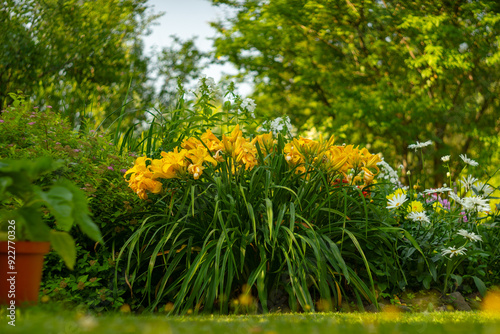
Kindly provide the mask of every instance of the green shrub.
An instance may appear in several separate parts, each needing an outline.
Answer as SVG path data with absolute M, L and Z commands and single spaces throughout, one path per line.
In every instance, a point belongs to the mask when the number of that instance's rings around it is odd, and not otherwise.
M 60 161 L 60 167 L 51 173 L 40 178 L 35 182 L 42 188 L 47 187 L 54 179 L 65 178 L 71 181 L 84 191 L 93 220 L 102 232 L 104 244 L 98 244 L 83 236 L 79 229 L 74 229 L 71 233 L 77 244 L 77 262 L 73 272 L 65 268 L 58 257 L 51 253 L 46 258 L 46 263 L 42 285 L 49 295 L 53 295 L 56 283 L 65 280 L 70 284 L 79 282 L 79 278 L 85 276 L 91 270 L 89 262 L 94 261 L 104 268 L 93 283 L 97 290 L 106 289 L 106 295 L 111 298 L 114 273 L 112 266 L 103 267 L 135 229 L 140 212 L 148 210 L 150 203 L 137 199 L 123 181 L 124 171 L 132 165 L 135 154 L 128 151 L 120 155 L 119 149 L 113 143 L 110 137 L 101 131 L 76 132 L 71 129 L 67 120 L 49 106 L 43 109 L 31 106 L 22 95 L 11 94 L 15 102 L 0 114 L 0 158 L 33 159 L 44 156 Z M 99 293 L 95 293 L 92 300 L 86 297 L 87 290 L 78 290 L 67 295 L 69 301 L 86 301 L 94 307 L 95 299 L 100 300 Z M 45 218 L 50 225 L 55 220 L 47 213 Z M 13 210 L 17 204 L 3 202 Z

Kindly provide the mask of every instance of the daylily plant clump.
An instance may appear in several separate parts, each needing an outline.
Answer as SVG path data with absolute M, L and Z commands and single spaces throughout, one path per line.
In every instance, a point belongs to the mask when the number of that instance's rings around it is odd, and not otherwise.
M 488 266 L 483 255 L 496 252 L 480 252 L 481 243 L 488 245 L 485 230 L 474 225 L 481 217 L 472 208 L 484 209 L 483 200 L 455 189 L 460 201 L 444 194 L 452 189 L 447 187 L 420 192 L 420 188 L 405 187 L 400 174 L 394 170 L 377 154 L 370 153 L 367 148 L 335 143 L 334 139 L 294 137 L 289 118 L 281 118 L 258 125 L 253 114 L 255 105 L 234 95 L 216 94 L 211 80 L 205 80 L 197 91 L 192 109 L 183 109 L 184 99 L 171 114 L 161 115 L 159 122 L 169 128 L 158 132 L 157 146 L 146 151 L 124 175 L 129 187 L 142 199 L 150 201 L 155 213 L 147 216 L 121 250 L 117 261 L 125 261 L 125 278 L 141 305 L 151 310 L 165 306 L 166 312 L 180 314 L 217 311 L 226 315 L 234 305 L 232 300 L 266 312 L 284 303 L 293 311 L 339 310 L 345 301 L 367 302 L 376 305 L 379 293 L 397 292 L 408 288 L 437 287 L 446 291 L 450 279 L 491 285 L 495 278 L 487 281 L 481 271 Z M 431 146 L 433 142 L 422 142 L 409 147 L 416 150 Z M 457 267 L 461 262 L 472 267 L 470 274 Z M 181 121 L 189 127 L 172 126 L 172 119 Z M 219 101 L 227 98 L 217 110 L 210 101 Z M 280 294 L 288 297 L 288 303 L 274 298 Z M 461 159 L 469 166 L 475 164 L 465 156 Z M 251 133 L 252 128 L 264 129 L 265 133 Z M 467 178 L 463 181 L 479 186 L 474 180 Z
M 333 138 L 319 138 L 315 140 L 293 135 L 291 120 L 287 116 L 259 123 L 253 116 L 255 104 L 232 93 L 215 94 L 212 80 L 206 79 L 194 94 L 195 100 L 192 105 L 181 99 L 176 109 L 159 117 L 158 122 L 168 128 L 161 131 L 155 139 L 160 144 L 146 151 L 125 174 L 125 179 L 136 194 L 142 199 L 150 201 L 155 212 L 147 216 L 121 250 L 117 262 L 125 261 L 125 278 L 142 306 L 152 310 L 164 305 L 167 312 L 180 314 L 216 311 L 226 315 L 236 305 L 265 312 L 285 304 L 293 311 L 339 310 L 343 301 L 361 299 L 377 304 L 372 268 L 381 268 L 386 264 L 371 261 L 364 250 L 373 249 L 383 241 L 387 246 L 374 256 L 394 261 L 396 240 L 401 238 L 401 229 L 383 224 L 370 209 L 380 157 L 363 147 L 335 143 Z M 290 298 L 278 302 L 276 293 Z M 393 286 L 396 282 L 391 272 L 388 276 Z M 142 142 L 152 141 L 152 137 L 142 137 Z M 172 127 L 172 120 L 177 120 L 179 126 Z M 213 107 L 220 102 L 221 108 Z
M 246 171 L 250 171 L 256 166 L 267 162 L 266 156 L 276 154 L 276 147 L 277 141 L 271 132 L 254 136 L 251 140 L 245 137 L 238 124 L 229 135 L 223 134 L 221 140 L 209 129 L 198 138 L 192 137 L 185 140 L 171 152 L 161 152 L 161 159 L 153 159 L 146 157 L 137 158 L 134 166 L 125 173 L 125 177 L 129 185 L 141 199 L 148 199 L 148 193 L 159 194 L 163 189 L 162 179 L 177 179 L 186 180 L 191 178 L 197 180 L 203 176 L 206 169 L 215 170 L 223 164 L 227 166 L 233 175 Z M 375 175 L 380 171 L 376 164 L 381 161 L 379 156 L 371 153 L 365 148 L 354 147 L 353 145 L 334 145 L 333 137 L 325 142 L 321 137 L 318 141 L 301 137 L 294 138 L 284 145 L 282 152 L 289 167 L 293 171 L 306 177 L 312 167 L 324 173 L 333 182 L 339 182 L 341 178 L 344 183 L 355 185 L 362 189 L 372 183 Z M 263 158 L 259 159 L 259 149 Z

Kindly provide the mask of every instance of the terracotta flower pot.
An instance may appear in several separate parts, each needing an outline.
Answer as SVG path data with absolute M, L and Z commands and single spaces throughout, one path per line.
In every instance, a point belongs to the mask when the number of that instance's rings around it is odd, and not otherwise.
M 33 305 L 38 302 L 38 298 L 43 266 L 44 256 L 50 249 L 50 242 L 41 242 L 19 241 L 10 244 L 11 248 L 9 249 L 9 245 L 7 241 L 0 241 L 0 304 L 9 304 L 11 300 L 15 300 L 16 307 L 23 304 L 29 304 Z M 14 263 L 9 263 L 9 260 L 14 260 Z M 13 257 L 14 253 L 11 251 L 15 251 L 15 258 Z

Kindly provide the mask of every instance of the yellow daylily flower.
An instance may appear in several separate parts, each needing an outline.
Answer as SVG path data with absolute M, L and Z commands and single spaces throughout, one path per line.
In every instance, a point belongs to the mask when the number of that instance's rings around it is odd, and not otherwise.
M 187 139 L 186 139 L 182 142 L 181 147 L 187 150 L 190 150 L 195 149 L 203 145 L 198 139 L 191 137 Z
M 261 149 L 267 151 L 268 153 L 273 151 L 274 145 L 276 141 L 273 138 L 272 132 L 269 132 L 269 133 L 258 135 L 251 141 L 252 145 L 254 145 L 258 142 Z
M 148 197 L 146 191 L 149 191 L 153 193 L 157 193 L 161 192 L 162 188 L 161 182 L 154 180 L 154 173 L 150 170 L 150 166 L 146 166 L 147 161 L 152 161 L 152 159 L 145 157 L 140 157 L 136 159 L 136 160 L 133 168 L 129 169 L 124 176 L 128 183 L 130 188 L 134 190 L 138 196 L 142 199 L 147 199 Z M 127 177 L 130 173 L 130 177 L 127 181 Z
M 205 133 L 202 134 L 201 139 L 211 152 L 215 152 L 221 149 L 223 149 L 223 145 L 221 141 L 209 130 L 207 129 Z

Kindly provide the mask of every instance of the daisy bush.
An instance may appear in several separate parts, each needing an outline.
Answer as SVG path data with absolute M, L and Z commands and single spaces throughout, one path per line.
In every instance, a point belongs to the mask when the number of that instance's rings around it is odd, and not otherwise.
M 189 115 L 184 119 L 191 127 L 170 127 L 168 142 L 164 140 L 158 148 L 139 157 L 125 174 L 125 180 L 140 199 L 151 202 L 156 211 L 146 214 L 140 226 L 121 250 L 118 267 L 125 267 L 125 278 L 136 301 L 134 305 L 176 313 L 205 312 L 227 312 L 233 308 L 244 307 L 267 311 L 282 307 L 306 311 L 339 309 L 345 301 L 377 304 L 374 271 L 394 285 L 403 274 L 397 269 L 382 271 L 397 262 L 397 240 L 411 236 L 403 230 L 376 219 L 374 212 L 380 213 L 371 200 L 374 180 L 379 172 L 380 157 L 363 147 L 336 144 L 334 138 L 311 139 L 293 136 L 287 116 L 258 125 L 252 116 L 244 117 L 241 107 L 255 109 L 255 104 L 232 95 L 221 101 L 222 94 L 216 94 L 213 83 L 202 82 L 190 105 L 185 100 L 182 105 L 199 110 L 197 118 L 190 118 L 190 111 L 179 108 L 171 112 Z M 270 131 L 263 133 L 251 131 L 258 128 Z M 169 119 L 176 119 L 176 115 L 161 115 Z
M 398 246 L 403 268 L 406 274 L 405 283 L 414 288 L 424 287 L 428 289 L 435 286 L 444 293 L 457 288 L 473 291 L 477 289 L 484 295 L 487 285 L 498 284 L 498 277 L 495 273 L 499 268 L 499 215 L 498 206 L 493 203 L 499 198 L 494 196 L 498 187 L 489 183 L 491 179 L 481 180 L 473 176 L 474 169 L 479 168 L 477 162 L 465 155 L 454 157 L 442 156 L 443 167 L 447 170 L 447 183 L 437 188 L 423 188 L 418 182 L 426 176 L 409 172 L 407 176 L 410 181 L 410 186 L 403 186 L 399 181 L 401 174 L 383 161 L 379 163 L 382 171 L 377 177 L 385 196 L 381 203 L 385 204 L 389 219 L 393 220 L 400 226 L 411 233 L 421 248 L 419 250 L 406 240 Z M 408 147 L 417 150 L 429 145 L 433 142 L 417 143 Z M 451 163 L 460 165 L 458 176 L 451 174 Z M 478 170 L 474 175 L 479 175 Z

